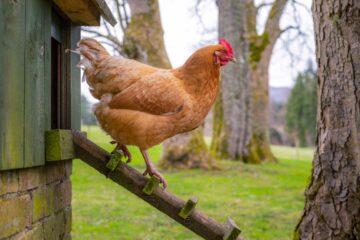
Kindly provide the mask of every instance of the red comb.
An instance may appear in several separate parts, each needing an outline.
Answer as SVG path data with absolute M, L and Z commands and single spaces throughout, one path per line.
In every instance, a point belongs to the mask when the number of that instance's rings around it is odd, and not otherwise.
M 225 46 L 227 49 L 230 55 L 233 55 L 233 50 L 229 42 L 223 38 L 222 37 L 219 41 L 219 44 Z

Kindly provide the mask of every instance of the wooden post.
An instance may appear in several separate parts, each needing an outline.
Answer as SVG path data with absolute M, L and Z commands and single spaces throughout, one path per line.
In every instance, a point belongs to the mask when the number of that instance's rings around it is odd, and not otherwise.
M 75 156 L 71 130 L 59 129 L 54 129 L 56 130 L 51 130 L 46 132 L 45 139 L 46 143 L 45 147 L 46 151 L 46 161 L 53 161 L 66 160 L 75 158 Z
M 142 174 L 123 162 L 119 162 L 119 166 L 112 172 L 106 167 L 107 161 L 110 157 L 109 153 L 87 139 L 77 131 L 73 131 L 73 138 L 76 157 L 81 159 L 102 174 L 106 175 L 112 180 L 125 188 L 129 191 L 181 224 L 192 231 L 205 239 L 212 240 L 223 240 L 226 232 L 226 227 L 218 222 L 202 213 L 196 209 L 193 209 L 191 214 L 185 219 L 179 216 L 179 213 L 185 204 L 185 202 L 169 192 L 157 186 L 153 191 L 151 195 L 147 195 L 143 190 L 148 181 Z
M 189 199 L 181 210 L 179 214 L 179 216 L 183 218 L 184 219 L 186 219 L 190 214 L 193 210 L 197 204 L 198 200 L 196 197 L 193 197 Z

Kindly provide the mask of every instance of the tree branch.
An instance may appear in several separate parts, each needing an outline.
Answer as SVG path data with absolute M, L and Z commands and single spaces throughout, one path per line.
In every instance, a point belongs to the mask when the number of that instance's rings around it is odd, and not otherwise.
M 121 3 L 117 0 L 115 0 L 116 5 L 116 9 L 119 21 L 120 30 L 123 32 L 125 32 L 126 28 L 126 27 L 123 21 L 123 17 L 121 12 L 122 4 L 124 4 L 123 2 Z
M 246 0 L 247 18 L 247 29 L 250 36 L 258 35 L 257 34 L 257 9 L 255 5 L 254 0 Z
M 126 1 L 128 0 L 123 0 L 121 4 L 120 4 L 122 8 L 124 13 L 124 17 L 123 20 L 125 20 L 126 27 L 129 23 L 129 17 L 127 13 L 126 6 Z
M 265 26 L 265 32 L 268 32 L 269 34 L 269 40 L 275 42 L 278 36 L 278 31 L 279 33 L 280 29 L 279 25 L 281 17 L 288 0 L 276 0 L 273 4 L 269 13 L 269 15 L 266 21 Z
M 303 3 L 296 0 L 292 0 L 292 3 L 296 5 L 300 6 L 307 11 L 307 14 L 308 12 L 311 17 L 312 15 L 311 10 Z
M 262 3 L 257 6 L 256 7 L 256 13 L 258 13 L 260 9 L 264 7 L 271 6 L 275 3 L 273 2 L 265 2 L 263 3 Z
M 122 44 L 117 37 L 111 34 L 107 34 L 107 35 L 95 30 L 84 28 L 83 31 L 96 35 L 96 37 L 100 37 L 108 40 L 114 44 L 114 48 L 119 48 L 120 50 L 123 46 Z

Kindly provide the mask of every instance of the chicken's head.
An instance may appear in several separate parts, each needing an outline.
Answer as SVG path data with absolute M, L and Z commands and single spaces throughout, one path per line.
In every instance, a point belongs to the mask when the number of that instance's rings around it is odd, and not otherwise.
M 219 44 L 225 47 L 221 50 L 216 50 L 214 53 L 214 61 L 216 64 L 220 64 L 220 66 L 222 66 L 226 65 L 229 61 L 236 62 L 236 60 L 234 56 L 233 50 L 229 42 L 223 38 L 219 40 Z

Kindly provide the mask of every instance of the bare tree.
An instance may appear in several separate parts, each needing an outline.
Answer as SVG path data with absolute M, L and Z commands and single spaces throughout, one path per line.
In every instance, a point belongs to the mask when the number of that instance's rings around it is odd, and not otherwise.
M 263 2 L 256 6 L 254 0 L 239 0 L 230 2 L 218 0 L 220 25 L 233 26 L 241 19 L 246 22 L 246 26 L 241 28 L 237 27 L 226 31 L 219 29 L 220 37 L 225 37 L 231 39 L 235 42 L 240 41 L 244 47 L 238 49 L 240 52 L 242 60 L 238 69 L 226 69 L 223 74 L 222 95 L 222 99 L 218 101 L 214 110 L 213 135 L 213 141 L 211 149 L 218 157 L 243 160 L 244 162 L 257 163 L 264 161 L 276 161 L 270 149 L 268 128 L 268 104 L 269 78 L 268 74 L 270 62 L 274 47 L 277 41 L 283 33 L 291 30 L 295 30 L 302 35 L 299 25 L 289 26 L 284 29 L 280 29 L 280 20 L 287 3 L 298 4 L 295 0 L 276 0 L 272 2 Z M 258 31 L 259 11 L 268 6 L 270 10 L 264 25 L 264 29 L 260 34 Z M 242 4 L 242 8 L 234 11 L 235 6 Z
M 312 8 L 315 29 L 316 51 L 316 58 L 318 66 L 317 131 L 316 151 L 314 159 L 311 181 L 305 193 L 305 205 L 303 214 L 296 228 L 294 239 L 314 239 L 318 240 L 347 239 L 360 239 L 360 161 L 359 157 L 360 103 L 360 60 L 359 56 L 360 50 L 360 6 L 358 1 L 344 1 L 336 0 L 332 1 L 314 0 Z
M 102 28 L 96 27 L 82 27 L 82 31 L 86 32 L 90 37 L 96 38 L 103 44 L 107 45 L 112 48 L 113 52 L 118 55 L 128 56 L 128 54 L 133 55 L 133 53 L 125 52 L 124 50 L 123 37 L 130 20 L 130 16 L 129 11 L 126 0 L 114 0 L 110 2 L 110 7 L 114 10 L 117 20 L 120 23 L 113 27 L 106 21 L 102 21 L 101 24 Z
M 250 111 L 250 80 L 249 57 L 249 45 L 246 39 L 247 29 L 246 6 L 244 1 L 234 0 L 218 0 L 219 24 L 219 36 L 224 37 L 232 43 L 234 51 L 238 60 L 237 64 L 230 65 L 222 70 L 221 93 L 215 104 L 213 122 L 213 139 L 211 149 L 216 157 L 223 158 L 238 159 L 248 155 L 247 147 L 249 144 L 251 133 L 251 126 L 249 121 Z

